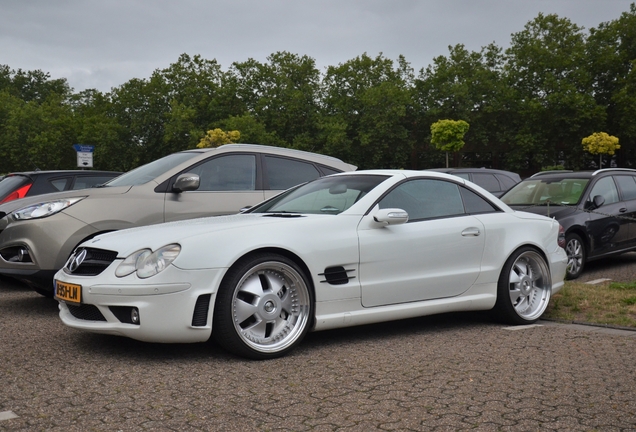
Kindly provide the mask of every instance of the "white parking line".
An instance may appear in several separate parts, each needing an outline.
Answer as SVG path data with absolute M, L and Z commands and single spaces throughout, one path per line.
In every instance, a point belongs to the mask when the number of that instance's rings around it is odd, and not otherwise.
M 11 411 L 3 411 L 5 412 L 0 412 L 0 421 L 8 420 L 16 418 L 18 418 L 18 416 L 14 413 Z
M 607 278 L 603 278 L 594 280 L 590 281 L 584 283 L 586 284 L 599 284 L 607 281 L 611 281 L 611 279 Z
M 536 324 L 533 324 L 529 325 L 524 325 L 508 327 L 503 327 L 504 330 L 509 330 L 514 331 L 521 330 L 538 327 L 542 327 L 544 325 Z

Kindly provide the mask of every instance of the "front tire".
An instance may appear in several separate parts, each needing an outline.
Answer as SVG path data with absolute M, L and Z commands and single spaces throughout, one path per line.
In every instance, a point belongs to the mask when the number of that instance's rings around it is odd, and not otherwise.
M 504 266 L 498 282 L 497 298 L 495 309 L 498 319 L 510 324 L 530 324 L 536 322 L 546 310 L 551 296 L 551 277 L 548 266 L 543 256 L 534 249 L 529 247 L 523 247 L 511 255 Z
M 219 288 L 214 311 L 213 335 L 217 342 L 228 351 L 239 356 L 260 360 L 283 356 L 296 347 L 308 332 L 314 312 L 314 299 L 309 280 L 303 271 L 295 262 L 279 254 L 263 253 L 243 259 L 230 269 Z
M 585 265 L 586 255 L 585 246 L 580 236 L 576 234 L 568 234 L 566 237 L 566 245 L 565 250 L 568 257 L 568 261 L 566 273 L 566 279 L 571 280 L 578 278 L 582 273 Z

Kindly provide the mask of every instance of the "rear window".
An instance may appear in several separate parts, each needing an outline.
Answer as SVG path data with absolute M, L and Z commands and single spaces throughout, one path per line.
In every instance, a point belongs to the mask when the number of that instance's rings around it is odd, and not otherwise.
M 32 182 L 30 180 L 28 177 L 17 175 L 15 176 L 8 176 L 4 178 L 0 181 L 0 200 L 5 198 L 9 194 L 19 188 Z

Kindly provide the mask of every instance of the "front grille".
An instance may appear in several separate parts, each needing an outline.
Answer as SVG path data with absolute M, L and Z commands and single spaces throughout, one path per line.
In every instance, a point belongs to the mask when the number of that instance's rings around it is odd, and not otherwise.
M 83 304 L 78 306 L 74 305 L 66 304 L 70 312 L 75 318 L 84 320 L 93 321 L 106 321 L 105 317 L 102 314 L 96 306 L 87 304 Z
M 117 257 L 117 252 L 113 251 L 91 248 L 77 248 L 74 252 L 64 267 L 64 272 L 71 274 L 87 276 L 94 276 L 99 274 L 105 270 Z
M 192 326 L 196 326 L 201 327 L 207 325 L 208 312 L 211 296 L 211 294 L 205 294 L 198 297 L 194 310 L 192 322 Z

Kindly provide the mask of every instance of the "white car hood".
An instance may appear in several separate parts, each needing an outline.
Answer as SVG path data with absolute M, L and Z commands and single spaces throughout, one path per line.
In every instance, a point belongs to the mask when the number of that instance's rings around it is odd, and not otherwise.
M 132 228 L 103 234 L 85 242 L 82 246 L 117 251 L 119 257 L 124 257 L 142 248 L 149 248 L 153 250 L 172 243 L 181 243 L 192 237 L 200 238 L 209 234 L 224 231 L 237 231 L 234 236 L 241 236 L 245 229 L 254 227 L 260 230 L 267 229 L 262 226 L 270 225 L 287 224 L 292 220 L 297 220 L 303 218 L 333 218 L 333 215 L 320 215 L 281 217 L 262 214 L 237 214 L 231 215 L 192 219 Z

